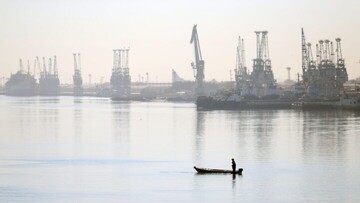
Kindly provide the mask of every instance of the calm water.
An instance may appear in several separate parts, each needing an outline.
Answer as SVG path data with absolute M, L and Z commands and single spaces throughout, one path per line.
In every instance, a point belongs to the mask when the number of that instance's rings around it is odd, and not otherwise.
M 123 103 L 100 98 L 46 97 L 21 98 L 0 96 L 0 202 L 360 202 L 360 112 L 342 111 L 261 110 L 255 111 L 213 111 L 197 112 L 194 104 L 188 103 L 139 102 Z M 231 168 L 231 157 L 236 159 L 238 167 L 244 168 L 243 176 L 219 175 L 197 175 L 192 167 Z

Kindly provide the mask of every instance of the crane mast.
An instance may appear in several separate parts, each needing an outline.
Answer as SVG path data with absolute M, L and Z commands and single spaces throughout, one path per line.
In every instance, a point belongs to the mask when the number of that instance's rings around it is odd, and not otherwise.
M 20 72 L 24 72 L 23 64 L 22 59 L 19 59 L 20 68 Z
M 76 53 L 73 53 L 74 59 L 74 69 L 75 73 L 77 69 L 77 62 L 76 57 Z
M 57 63 L 57 59 L 55 55 L 54 57 L 54 61 L 53 68 L 54 73 L 53 73 L 56 78 L 58 77 Z
M 238 40 L 238 44 L 236 48 L 236 59 L 235 76 L 235 89 L 237 94 L 240 95 L 247 91 L 247 80 L 249 79 L 246 68 L 245 53 L 244 43 L 244 39 L 242 39 L 239 35 Z
M 45 76 L 47 74 L 46 67 L 45 57 L 43 57 L 43 70 Z
M 78 68 L 81 73 L 81 60 L 80 53 L 78 53 Z
M 195 56 L 195 63 L 193 62 L 192 61 L 191 65 L 194 71 L 194 76 L 196 80 L 195 83 L 195 95 L 196 97 L 204 95 L 204 89 L 203 85 L 204 75 L 204 61 L 202 58 L 201 52 L 199 39 L 197 31 L 197 25 L 194 25 L 193 27 L 192 34 L 190 42 L 192 44 L 194 44 Z
M 241 38 L 239 35 L 238 41 L 238 45 L 236 49 L 236 67 L 235 72 L 236 74 L 240 74 L 244 71 L 242 69 L 243 67 L 242 49 L 242 43 Z
M 341 39 L 339 38 L 334 39 L 336 40 L 336 46 L 337 60 L 342 59 L 343 59 L 342 56 L 341 43 Z
M 302 40 L 302 65 L 303 75 L 307 72 L 308 60 L 309 62 L 308 55 L 308 51 L 306 46 L 307 46 L 304 32 L 303 28 L 301 28 Z
M 52 60 L 53 59 L 49 58 L 48 69 L 49 74 L 52 74 Z

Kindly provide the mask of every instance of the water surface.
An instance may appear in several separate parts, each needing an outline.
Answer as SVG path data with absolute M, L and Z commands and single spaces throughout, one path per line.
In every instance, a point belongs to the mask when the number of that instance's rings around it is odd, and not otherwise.
M 360 202 L 360 147 L 360 112 L 346 111 L 259 110 L 253 111 L 197 111 L 193 103 L 137 102 L 114 102 L 108 99 L 84 97 L 34 97 L 24 98 L 0 96 L 0 202 Z M 238 167 L 244 168 L 243 176 L 219 175 L 197 175 L 192 166 L 231 169 L 231 157 L 236 159 Z

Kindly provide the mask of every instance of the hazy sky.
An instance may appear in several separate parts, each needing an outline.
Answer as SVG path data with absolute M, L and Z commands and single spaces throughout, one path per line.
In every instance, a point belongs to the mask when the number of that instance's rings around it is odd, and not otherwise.
M 113 49 L 126 47 L 130 47 L 130 72 L 133 81 L 137 81 L 139 74 L 149 73 L 150 81 L 171 81 L 171 69 L 175 69 L 183 79 L 193 80 L 193 74 L 190 64 L 194 59 L 193 45 L 189 43 L 193 24 L 198 24 L 198 31 L 203 58 L 205 62 L 205 80 L 229 80 L 230 76 L 229 70 L 235 68 L 235 54 L 238 36 L 241 35 L 245 40 L 247 66 L 250 67 L 255 54 L 255 30 L 269 30 L 269 47 L 275 78 L 282 80 L 287 77 L 286 67 L 292 67 L 291 78 L 295 79 L 296 73 L 301 71 L 301 27 L 304 27 L 307 41 L 314 44 L 321 39 L 333 40 L 337 37 L 342 38 L 342 48 L 350 79 L 360 77 L 360 0 L 304 0 L 298 1 L 286 0 L 176 0 L 63 0 L 0 0 L 0 77 L 7 77 L 19 69 L 18 59 L 22 58 L 25 63 L 29 58 L 32 68 L 35 56 L 48 57 L 57 56 L 60 81 L 64 83 L 72 83 L 73 65 L 73 53 L 81 52 L 83 77 L 86 84 L 91 73 L 93 82 L 98 82 L 103 75 L 105 81 L 109 81 L 113 62 Z

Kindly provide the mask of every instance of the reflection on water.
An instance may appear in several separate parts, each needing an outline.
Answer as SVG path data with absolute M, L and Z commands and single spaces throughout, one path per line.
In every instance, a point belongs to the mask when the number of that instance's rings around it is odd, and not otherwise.
M 187 202 L 354 202 L 360 202 L 359 188 L 360 176 L 360 149 L 357 145 L 360 141 L 360 113 L 351 111 L 308 111 L 286 110 L 232 111 L 197 111 L 194 104 L 185 103 L 141 102 L 115 102 L 105 98 L 71 97 L 41 97 L 21 98 L 0 96 L 0 202 L 170 202 L 174 201 Z M 194 164 L 200 167 L 231 169 L 231 158 L 235 159 L 238 167 L 244 168 L 243 176 L 221 175 L 197 175 L 193 168 Z
M 346 136 L 349 122 L 348 121 L 351 112 L 347 111 L 333 111 L 305 111 L 302 113 L 303 119 L 303 127 L 302 131 L 303 143 L 302 141 L 303 147 L 304 158 L 312 158 L 315 156 L 327 156 L 338 159 L 343 159 L 346 151 Z
M 73 122 L 74 138 L 74 142 L 80 142 L 82 138 L 80 136 L 82 135 L 83 125 L 83 121 L 82 116 L 83 118 L 82 110 L 83 112 L 82 103 L 82 99 L 79 97 L 74 97 L 73 101 L 74 105 L 73 118 Z
M 119 102 L 113 101 L 111 102 L 112 112 L 112 129 L 113 133 L 114 149 L 119 157 L 128 156 L 129 156 L 129 144 L 127 144 L 131 142 L 130 136 L 131 130 L 130 124 L 131 126 L 131 116 L 130 111 L 131 113 L 131 107 L 128 102 Z
M 206 115 L 203 115 L 207 112 L 200 111 L 196 111 L 196 120 L 195 125 L 196 123 L 196 129 L 194 138 L 195 138 L 194 142 L 195 146 L 194 147 L 195 151 L 194 154 L 194 158 L 198 164 L 202 164 L 201 157 L 202 157 L 201 153 L 202 149 L 202 142 L 204 135 L 203 136 L 204 130 L 204 121 Z

